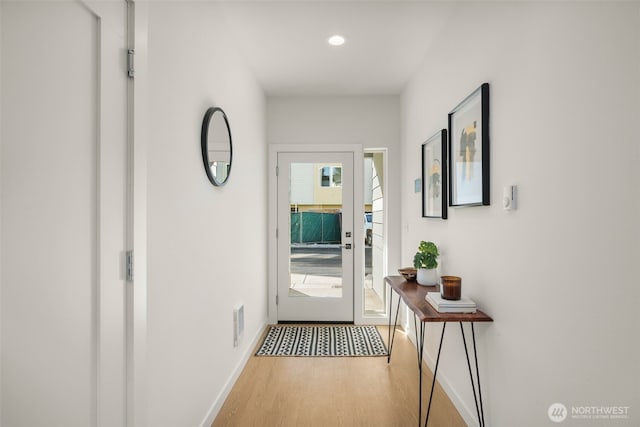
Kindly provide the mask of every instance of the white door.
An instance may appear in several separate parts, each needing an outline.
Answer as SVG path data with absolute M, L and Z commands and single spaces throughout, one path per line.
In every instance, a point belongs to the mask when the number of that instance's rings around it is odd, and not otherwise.
M 277 226 L 278 230 L 277 251 L 277 321 L 334 321 L 353 322 L 354 270 L 354 244 L 358 244 L 353 237 L 354 193 L 353 152 L 311 152 L 297 153 L 279 152 L 277 156 L 278 175 L 277 180 Z
M 127 150 L 127 82 L 125 62 L 126 2 L 106 2 L 57 1 L 53 2 L 1 2 L 2 146 L 1 159 L 2 323 L 1 424 L 9 426 L 124 426 L 126 411 L 125 285 L 123 254 L 126 246 Z

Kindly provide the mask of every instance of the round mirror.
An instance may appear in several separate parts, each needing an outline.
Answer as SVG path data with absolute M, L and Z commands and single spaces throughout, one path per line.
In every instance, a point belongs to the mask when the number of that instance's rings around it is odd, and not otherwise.
M 210 181 L 216 186 L 223 186 L 227 181 L 230 174 L 232 162 L 232 141 L 230 129 L 226 114 L 221 108 L 215 107 L 211 107 L 205 113 L 202 125 L 201 138 L 201 148 L 205 170 Z

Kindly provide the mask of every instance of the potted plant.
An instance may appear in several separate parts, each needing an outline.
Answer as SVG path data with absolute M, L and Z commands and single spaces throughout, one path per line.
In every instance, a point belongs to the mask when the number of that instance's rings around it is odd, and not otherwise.
M 417 280 L 418 284 L 426 286 L 432 286 L 438 284 L 438 279 L 436 269 L 438 265 L 437 259 L 439 255 L 438 248 L 433 242 L 429 242 L 421 241 L 417 252 L 414 257 L 413 262 L 414 266 L 417 270 Z

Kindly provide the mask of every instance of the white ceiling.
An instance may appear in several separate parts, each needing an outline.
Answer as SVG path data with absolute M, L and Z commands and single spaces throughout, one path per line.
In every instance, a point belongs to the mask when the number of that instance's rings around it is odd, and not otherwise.
M 232 33 L 233 41 L 241 51 L 267 95 L 345 95 L 398 94 L 423 61 L 426 53 L 452 12 L 452 3 L 408 1 L 267 1 L 254 2 L 238 1 L 220 3 Z M 334 33 L 342 34 L 348 40 L 342 47 L 330 47 L 326 41 Z

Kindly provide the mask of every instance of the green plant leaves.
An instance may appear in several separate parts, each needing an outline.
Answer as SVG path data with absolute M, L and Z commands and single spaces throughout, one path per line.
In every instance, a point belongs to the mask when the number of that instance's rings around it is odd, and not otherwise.
M 438 249 L 436 245 L 432 242 L 421 241 L 417 252 L 414 257 L 413 263 L 415 269 L 423 268 L 432 269 L 437 267 L 438 265 L 437 259 L 439 255 Z

